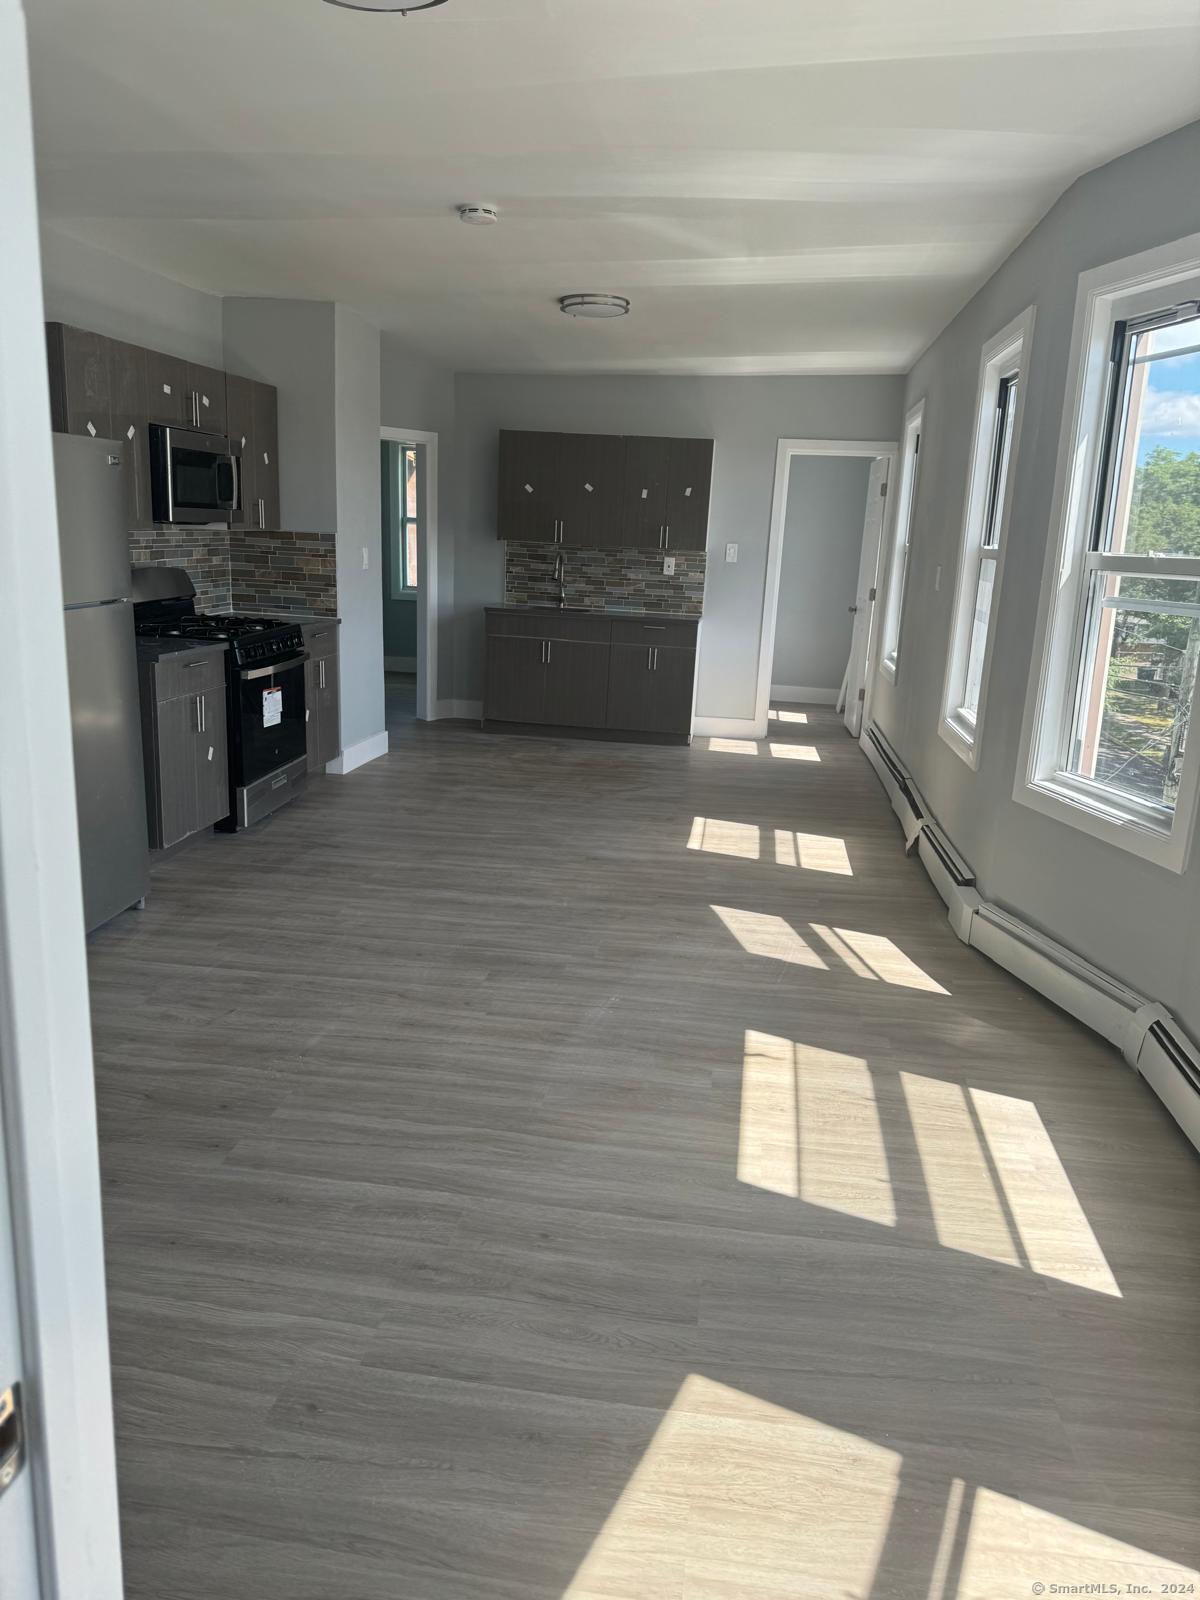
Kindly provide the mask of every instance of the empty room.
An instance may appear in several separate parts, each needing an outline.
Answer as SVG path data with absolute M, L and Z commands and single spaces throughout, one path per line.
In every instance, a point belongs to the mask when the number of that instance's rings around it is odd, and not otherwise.
M 1189 731 L 1200 661 L 1200 18 L 1196 0 L 1021 0 L 1014 6 L 755 0 L 0 0 L 0 586 L 8 629 L 0 687 L 0 1597 L 4 1600 L 1019 1600 L 1028 1595 L 1194 1596 L 1200 1584 L 1200 743 Z

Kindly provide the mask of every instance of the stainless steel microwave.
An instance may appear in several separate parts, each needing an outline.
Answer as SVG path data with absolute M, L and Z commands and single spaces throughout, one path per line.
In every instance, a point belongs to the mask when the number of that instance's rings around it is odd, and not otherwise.
M 153 521 L 171 524 L 228 523 L 239 502 L 239 460 L 231 451 L 229 441 L 224 437 L 167 425 L 150 424 L 150 467 Z

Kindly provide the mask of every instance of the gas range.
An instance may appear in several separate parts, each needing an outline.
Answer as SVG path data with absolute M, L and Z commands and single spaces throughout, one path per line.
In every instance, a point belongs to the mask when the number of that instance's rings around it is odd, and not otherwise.
M 303 635 L 299 626 L 284 619 L 228 614 L 184 612 L 171 609 L 162 615 L 154 602 L 139 604 L 135 625 L 138 636 L 153 638 L 178 638 L 199 643 L 223 643 L 228 645 L 232 664 L 236 666 L 258 666 L 295 655 L 303 650 Z
M 192 644 L 225 644 L 226 714 L 230 784 L 230 812 L 217 829 L 232 831 L 252 825 L 304 791 L 307 771 L 306 655 L 302 628 L 297 622 L 283 618 L 196 612 L 194 587 L 185 569 L 136 565 L 133 570 L 135 632 L 143 639 L 175 639 Z

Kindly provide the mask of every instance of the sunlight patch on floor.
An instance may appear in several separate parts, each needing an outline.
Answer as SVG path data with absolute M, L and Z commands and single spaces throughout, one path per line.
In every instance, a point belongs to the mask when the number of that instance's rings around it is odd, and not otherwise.
M 890 984 L 947 996 L 948 991 L 923 970 L 890 939 L 886 936 L 842 928 L 832 930 L 870 974 Z
M 781 723 L 787 723 L 807 725 L 809 719 L 808 714 L 803 712 L 771 708 L 768 713 L 769 720 Z
M 784 1596 L 838 1596 L 862 1600 L 870 1595 L 895 1500 L 902 1457 L 890 1449 L 694 1373 L 686 1377 L 637 1467 L 564 1594 L 562 1600 L 681 1600 L 685 1596 L 735 1596 L 779 1600 Z
M 804 869 L 845 876 L 853 876 L 844 839 L 834 836 L 824 836 L 776 829 L 775 834 L 775 862 L 780 865 L 798 866 Z
M 1051 1582 L 1065 1585 L 1058 1592 L 1082 1594 L 1170 1594 L 1170 1584 L 1183 1584 L 1182 1593 L 1195 1595 L 1200 1573 L 1103 1534 L 1094 1529 L 986 1488 L 976 1490 L 959 1582 L 953 1592 L 954 1600 L 997 1600 L 998 1596 L 1035 1594 L 1052 1593 Z
M 1035 1105 L 1031 1101 L 972 1088 L 971 1099 L 986 1141 L 1022 1247 L 1034 1272 L 1095 1291 L 1119 1297 L 1121 1292 Z
M 759 828 L 755 825 L 702 817 L 694 817 L 688 849 L 758 861 L 761 852 Z
M 769 745 L 770 755 L 775 758 L 819 763 L 821 758 L 816 746 L 786 743 L 772 741 Z
M 742 755 L 759 755 L 758 744 L 752 740 L 715 737 L 710 737 L 707 742 L 707 748 L 710 752 L 721 753 L 734 753 Z
M 896 1213 L 872 1076 L 864 1060 L 748 1029 L 745 1033 L 737 1174 L 740 1182 L 880 1224 L 895 1225 Z
M 827 970 L 826 963 L 782 917 L 734 908 L 713 905 L 711 909 L 747 953 L 812 968 Z
M 1118 1298 L 1121 1292 L 1034 1103 L 986 1091 L 910 1073 L 900 1075 L 939 1242 L 944 1246 L 1012 1266 L 1027 1266 L 1037 1274 Z

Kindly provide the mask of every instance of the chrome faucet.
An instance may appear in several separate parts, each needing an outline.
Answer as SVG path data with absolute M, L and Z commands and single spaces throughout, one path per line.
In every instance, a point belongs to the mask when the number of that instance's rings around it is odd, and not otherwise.
M 558 604 L 560 609 L 565 609 L 566 605 L 565 574 L 565 563 L 563 551 L 557 552 L 554 577 L 559 586 Z

